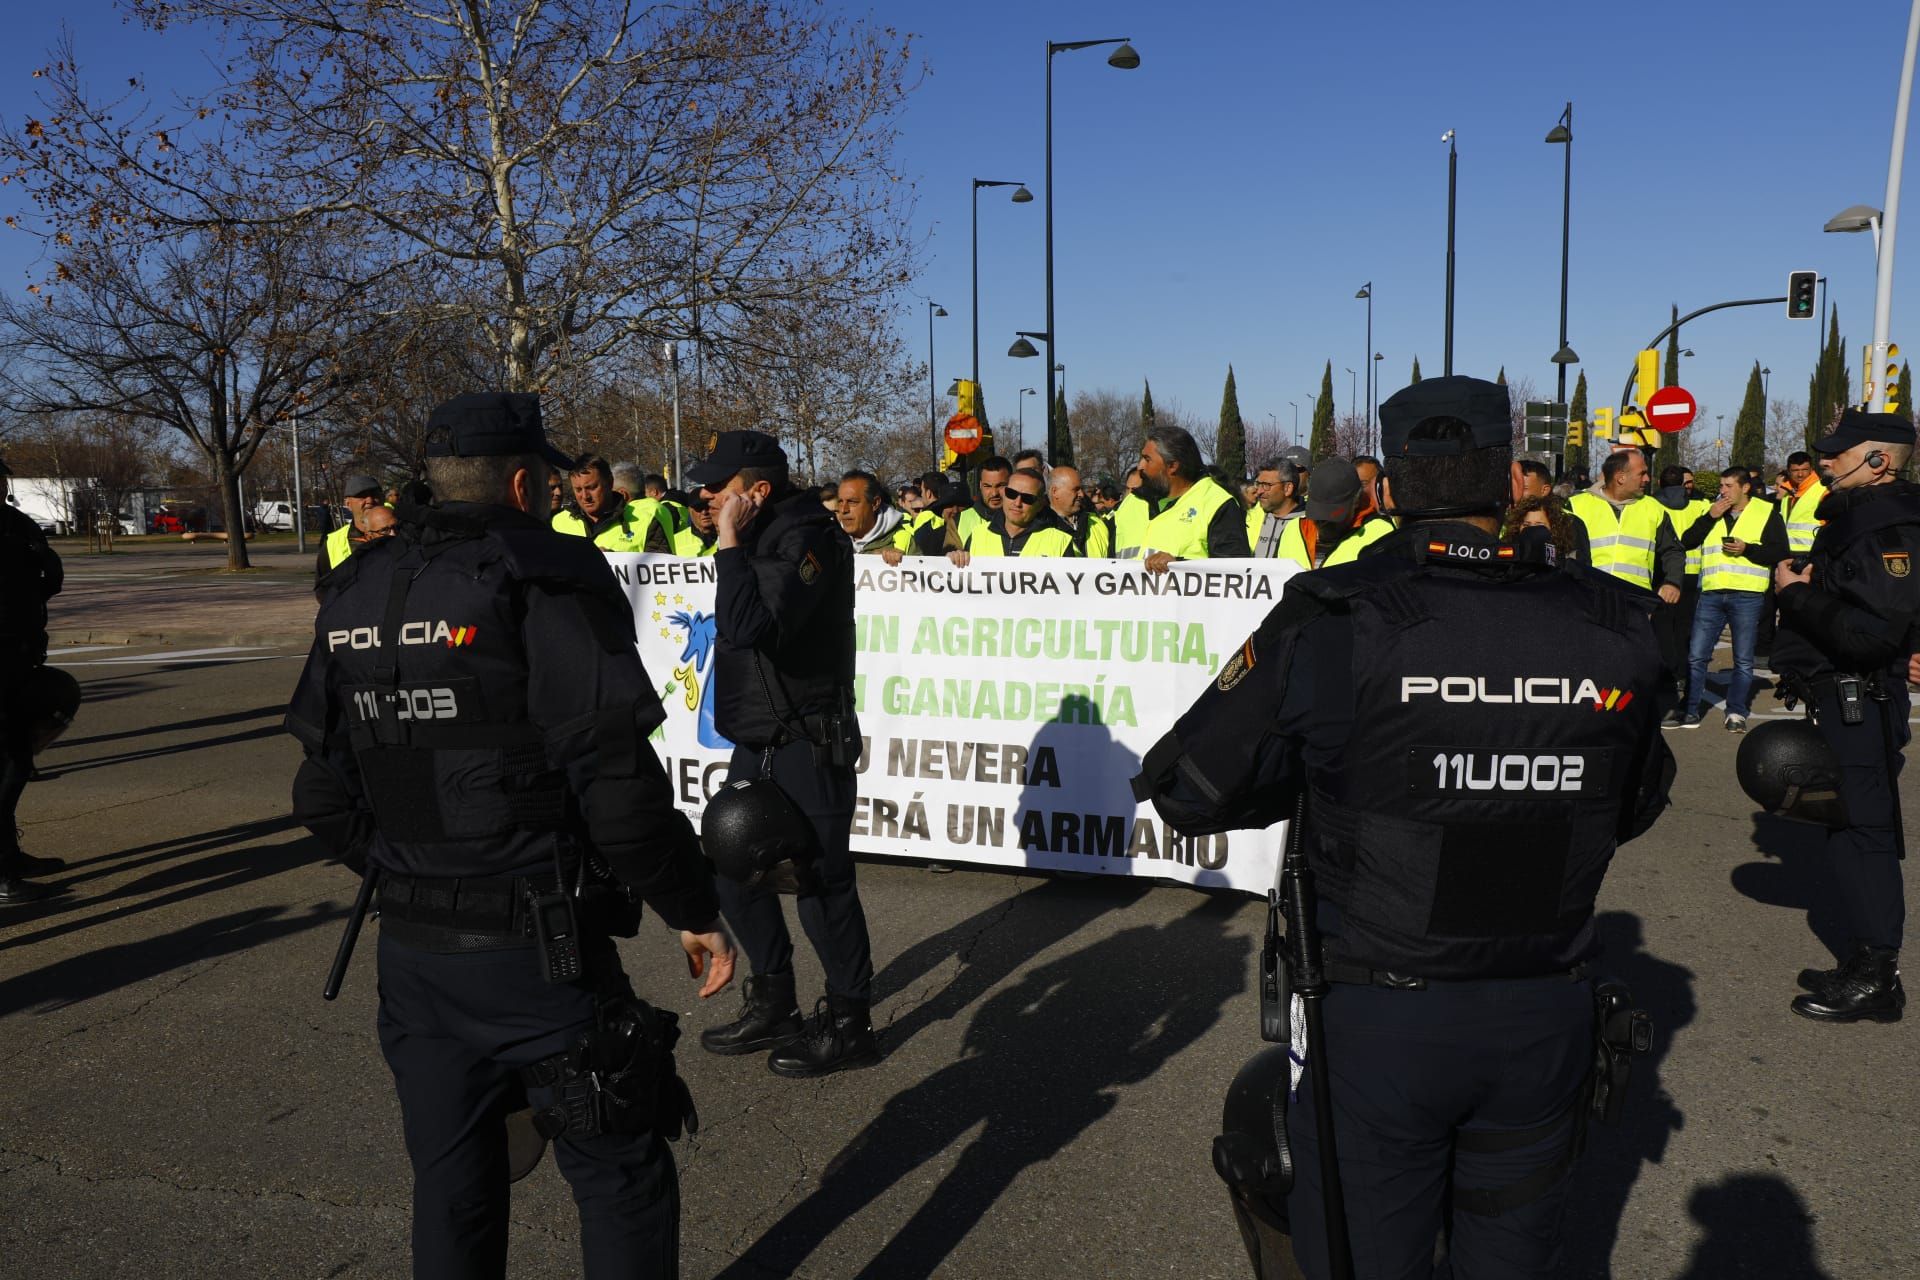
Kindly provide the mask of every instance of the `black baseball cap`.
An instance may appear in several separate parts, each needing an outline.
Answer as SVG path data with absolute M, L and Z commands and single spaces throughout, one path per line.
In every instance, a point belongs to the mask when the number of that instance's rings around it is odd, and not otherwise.
M 539 456 L 556 469 L 572 471 L 576 463 L 553 447 L 545 437 L 538 395 L 530 393 L 478 392 L 459 395 L 432 409 L 427 422 L 426 457 L 483 457 L 528 454 Z
M 359 497 L 369 495 L 380 496 L 386 492 L 386 486 L 379 480 L 365 472 L 346 476 L 341 489 L 343 497 Z
M 1381 449 L 1384 456 L 1414 457 L 1459 454 L 1473 450 L 1512 446 L 1511 404 L 1506 387 L 1482 379 L 1456 375 L 1424 379 L 1395 393 L 1379 406 Z
M 724 485 L 742 469 L 786 467 L 788 459 L 773 436 L 753 430 L 737 430 L 720 433 L 709 456 L 688 469 L 686 479 L 690 487 L 712 490 Z
M 1891 413 L 1871 413 L 1849 407 L 1843 414 L 1830 433 L 1814 442 L 1811 447 L 1814 452 L 1826 455 L 1836 455 L 1857 444 L 1868 442 L 1913 445 L 1916 440 L 1915 426 L 1902 415 Z
M 1318 467 L 1313 470 L 1305 510 L 1307 517 L 1316 520 L 1331 520 L 1350 517 L 1361 490 L 1361 483 L 1353 463 L 1345 458 L 1331 456 L 1323 459 Z

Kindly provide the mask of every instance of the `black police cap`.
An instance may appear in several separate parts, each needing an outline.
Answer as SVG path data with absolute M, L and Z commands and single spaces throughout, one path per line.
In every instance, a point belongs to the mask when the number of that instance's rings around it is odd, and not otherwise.
M 1408 457 L 1456 454 L 1512 445 L 1511 406 L 1506 387 L 1481 379 L 1458 375 L 1429 378 L 1400 390 L 1379 405 L 1382 455 Z
M 742 469 L 786 467 L 787 459 L 774 437 L 762 432 L 751 430 L 721 432 L 709 457 L 688 468 L 686 480 L 691 487 L 713 489 L 722 486 Z
M 1813 443 L 1813 451 L 1827 455 L 1838 454 L 1857 444 L 1868 442 L 1913 445 L 1917 439 L 1914 425 L 1901 415 L 1892 413 L 1874 413 L 1851 408 L 1845 411 L 1831 432 Z
M 576 464 L 546 441 L 538 396 L 530 393 L 477 392 L 461 394 L 432 409 L 427 421 L 426 457 L 491 457 L 527 454 L 539 456 L 558 469 L 571 471 Z

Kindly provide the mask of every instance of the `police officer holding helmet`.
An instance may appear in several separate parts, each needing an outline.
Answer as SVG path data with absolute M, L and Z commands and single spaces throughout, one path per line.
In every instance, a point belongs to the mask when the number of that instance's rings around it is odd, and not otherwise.
M 1673 766 L 1654 722 L 1659 668 L 1649 615 L 1653 597 L 1580 567 L 1560 568 L 1498 539 L 1500 514 L 1511 497 L 1509 404 L 1503 386 L 1452 375 L 1415 384 L 1381 405 L 1386 507 L 1401 525 L 1349 564 L 1294 576 L 1271 614 L 1146 759 L 1134 789 L 1182 833 L 1258 828 L 1291 817 L 1285 902 L 1294 960 L 1263 981 L 1262 1032 L 1304 1058 L 1304 1078 L 1288 1081 L 1287 1056 L 1268 1053 L 1266 1098 L 1282 1108 L 1291 1161 L 1280 1158 L 1272 1122 L 1222 1137 L 1215 1165 L 1267 1205 L 1284 1186 L 1295 1252 L 1309 1277 L 1426 1275 L 1443 1227 L 1461 1280 L 1553 1274 L 1568 1176 L 1595 1087 L 1596 1029 L 1602 1010 L 1622 1013 L 1620 989 L 1588 982 L 1585 967 L 1595 956 L 1594 900 L 1617 843 L 1646 831 L 1663 805 Z M 1305 1010 L 1306 1045 L 1293 1038 L 1294 1003 Z
M 687 472 L 713 505 L 716 527 L 715 727 L 736 745 L 728 773 L 729 786 L 751 780 L 775 785 L 801 818 L 797 914 L 825 969 L 827 992 L 803 1025 L 797 1004 L 792 942 L 778 894 L 764 883 L 742 883 L 723 874 L 716 882 L 723 910 L 751 965 L 740 1018 L 702 1033 L 702 1046 L 723 1056 L 769 1050 L 768 1068 L 783 1077 L 812 1077 L 879 1061 L 870 1015 L 872 969 L 869 938 L 849 844 L 861 739 L 851 700 L 854 671 L 853 552 L 849 538 L 811 490 L 791 487 L 785 455 L 773 437 L 755 430 L 721 433 L 710 456 Z M 724 868 L 740 850 L 717 847 L 703 824 L 709 854 Z
M 503 1275 L 507 1248 L 509 1177 L 506 1117 L 527 1100 L 580 1209 L 584 1276 L 677 1275 L 678 1189 L 667 1142 L 690 1117 L 690 1103 L 673 1067 L 674 1018 L 633 998 L 611 938 L 637 930 L 641 898 L 676 929 L 704 998 L 726 986 L 734 964 L 698 845 L 647 737 L 664 718 L 656 688 L 636 655 L 630 607 L 598 550 L 547 529 L 548 469 L 570 465 L 546 442 L 535 395 L 470 393 L 435 408 L 428 422 L 425 473 L 435 504 L 401 503 L 397 535 L 364 546 L 335 571 L 286 723 L 307 752 L 294 784 L 294 814 L 350 863 L 366 865 L 361 896 L 328 988 L 331 997 L 374 887 L 379 893 L 379 1036 L 397 1088 L 414 1177 L 412 1242 L 416 1277 Z
M 1781 618 L 1771 659 L 1787 690 L 1803 699 L 1837 766 L 1841 816 L 1829 832 L 1824 862 L 1853 942 L 1837 968 L 1803 970 L 1793 1012 L 1821 1022 L 1899 1021 L 1905 1002 L 1898 969 L 1905 903 L 1899 860 L 1905 854 L 1897 782 L 1908 731 L 1907 665 L 1914 648 L 1913 627 L 1920 618 L 1920 487 L 1900 478 L 1913 453 L 1915 429 L 1903 416 L 1848 409 L 1831 433 L 1814 444 L 1829 478 L 1829 493 L 1810 516 L 1822 521 L 1807 556 L 1774 567 Z

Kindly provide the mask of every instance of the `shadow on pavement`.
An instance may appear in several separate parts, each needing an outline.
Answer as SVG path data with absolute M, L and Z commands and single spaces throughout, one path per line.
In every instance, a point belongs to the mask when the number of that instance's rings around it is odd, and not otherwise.
M 57 744 L 59 748 L 71 748 L 152 735 L 183 732 L 245 722 L 270 717 L 278 718 L 285 714 L 286 708 L 284 703 L 196 719 L 158 725 L 145 725 L 119 732 L 76 738 L 64 737 Z
M 245 951 L 275 939 L 343 919 L 346 907 L 320 903 L 295 916 L 280 906 L 258 907 L 200 921 L 174 932 L 74 955 L 50 965 L 0 982 L 0 1016 L 30 1010 L 43 1013 L 57 1010 L 203 960 Z M 324 974 L 315 974 L 316 987 Z
M 1833 910 L 1824 877 L 1826 830 L 1821 827 L 1757 812 L 1753 816 L 1752 844 L 1768 861 L 1745 863 L 1733 869 L 1730 878 L 1733 887 L 1747 898 L 1764 905 L 1804 910 L 1810 932 L 1832 951 L 1837 959 L 1845 954 L 1848 942 L 1844 927 Z M 1782 963 L 1787 967 L 1814 962 L 1815 957 Z
M 96 768 L 133 763 L 174 755 L 199 752 L 210 749 L 284 735 L 283 727 L 277 721 L 251 730 L 210 738 L 200 738 L 169 745 L 135 750 L 77 761 L 57 760 L 48 775 L 51 779 Z
M 1662 1164 L 1671 1136 L 1685 1126 L 1685 1115 L 1660 1083 L 1660 1069 L 1681 1031 L 1693 1021 L 1697 1011 L 1691 970 L 1646 952 L 1641 918 L 1631 913 L 1610 910 L 1595 917 L 1604 948 L 1597 970 L 1627 983 L 1638 1007 L 1650 1013 L 1655 1031 L 1651 1053 L 1634 1058 L 1624 1109 L 1616 1127 L 1593 1122 L 1589 1127 L 1587 1152 L 1576 1165 L 1567 1207 L 1563 1276 L 1597 1280 L 1614 1276 L 1616 1263 L 1624 1275 L 1637 1273 L 1631 1258 L 1614 1258 L 1619 1228 L 1631 1190 L 1645 1166 Z
M 1813 1217 L 1803 1199 L 1787 1181 L 1772 1174 L 1732 1174 L 1719 1182 L 1698 1187 L 1689 1200 L 1689 1212 L 1705 1233 L 1694 1249 L 1688 1267 L 1678 1280 L 1723 1280 L 1740 1277 L 1767 1277 L 1779 1280 L 1833 1280 L 1818 1264 L 1810 1228 Z
M 961 966 L 957 975 L 936 993 L 894 1016 L 881 1031 L 885 1050 L 895 1052 L 926 1026 L 951 1019 L 997 986 L 1023 963 L 1079 931 L 1098 917 L 1136 902 L 1152 887 L 1144 882 L 1105 879 L 1092 882 L 1049 881 L 986 909 L 908 948 L 889 963 L 874 979 L 874 1001 L 878 1003 L 907 990 L 948 959 L 957 956 Z M 1007 923 L 1017 913 L 1018 924 Z
M 794 1273 L 836 1228 L 896 1186 L 910 1185 L 915 1172 L 977 1126 L 985 1126 L 905 1224 L 857 1274 L 873 1280 L 931 1276 L 1017 1177 L 1054 1156 L 1118 1105 L 1120 1088 L 1146 1080 L 1215 1025 L 1223 1002 L 1246 986 L 1251 942 L 1227 932 L 1241 900 L 1222 896 L 1203 900 L 1184 916 L 1162 925 L 1135 925 L 1040 967 L 983 1003 L 963 1039 L 962 1058 L 893 1097 L 874 1120 L 829 1162 L 818 1187 L 767 1230 L 722 1277 L 733 1280 Z M 1185 1155 L 1167 1177 L 1209 1178 L 1204 1153 Z

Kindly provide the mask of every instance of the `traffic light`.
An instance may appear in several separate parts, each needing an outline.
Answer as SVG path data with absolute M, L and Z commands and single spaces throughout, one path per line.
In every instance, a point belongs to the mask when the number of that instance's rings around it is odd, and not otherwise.
M 1567 424 L 1566 445 L 1570 448 L 1579 448 L 1585 446 L 1585 423 L 1579 420 L 1573 420 Z
M 1819 273 L 1812 271 L 1798 271 L 1790 273 L 1788 290 L 1787 311 L 1789 318 L 1800 319 L 1813 319 L 1816 313 L 1816 291 Z
M 1888 362 L 1885 372 L 1886 382 L 1885 411 L 1889 413 L 1901 413 L 1902 409 L 1899 396 L 1901 367 L 1897 360 L 1900 352 L 1897 344 L 1889 343 L 1887 348 Z
M 1635 404 L 1644 406 L 1654 393 L 1660 389 L 1660 353 L 1654 349 L 1646 349 L 1638 353 L 1636 365 L 1636 383 Z
M 1592 434 L 1594 439 L 1608 439 L 1612 436 L 1614 410 L 1610 407 L 1596 407 L 1592 412 Z

